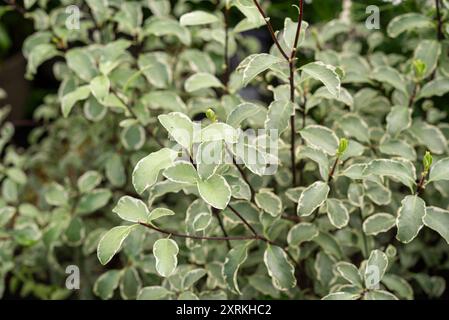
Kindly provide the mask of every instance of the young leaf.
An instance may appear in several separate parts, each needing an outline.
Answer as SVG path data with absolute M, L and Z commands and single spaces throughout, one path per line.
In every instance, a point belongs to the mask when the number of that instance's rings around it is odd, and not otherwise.
M 109 93 L 110 85 L 110 81 L 108 77 L 104 75 L 100 75 L 91 80 L 90 84 L 90 88 L 93 95 L 98 101 L 102 101 Z
M 238 283 L 238 272 L 240 267 L 246 260 L 248 256 L 248 244 L 244 244 L 235 247 L 229 251 L 226 257 L 223 267 L 223 277 L 229 289 L 237 294 L 241 294 Z
M 134 228 L 137 225 L 132 225 L 128 226 L 118 226 L 111 229 L 100 239 L 98 246 L 97 252 L 97 256 L 101 264 L 103 265 L 107 264 L 120 249 L 123 242 Z
M 153 253 L 156 259 L 156 269 L 159 274 L 163 277 L 167 277 L 171 275 L 175 270 L 178 262 L 177 257 L 179 250 L 177 243 L 171 239 L 159 239 L 154 243 L 153 248 Z
M 116 213 L 122 219 L 127 221 L 136 223 L 141 222 L 147 222 L 149 216 L 149 212 L 148 208 L 144 202 L 138 199 L 128 196 L 124 196 L 120 198 L 117 204 L 112 211 Z
M 298 202 L 297 213 L 300 216 L 309 216 L 319 207 L 326 201 L 330 189 L 326 182 L 317 181 L 308 187 L 302 192 Z
M 157 180 L 160 171 L 172 165 L 174 160 L 177 156 L 177 152 L 167 148 L 164 148 L 156 152 L 154 152 L 140 160 L 136 165 L 133 171 L 132 178 L 132 182 L 135 189 L 140 195 L 148 188 L 154 184 Z
M 401 206 L 398 211 L 396 223 L 398 229 L 396 238 L 400 241 L 404 243 L 408 243 L 412 241 L 418 234 L 423 225 L 423 218 L 426 213 L 425 201 L 416 195 L 410 196 L 405 197 L 401 202 Z

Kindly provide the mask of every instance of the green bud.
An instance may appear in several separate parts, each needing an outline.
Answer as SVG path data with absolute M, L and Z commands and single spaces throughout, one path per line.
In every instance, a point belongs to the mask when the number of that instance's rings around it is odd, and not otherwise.
M 419 59 L 417 59 L 413 61 L 413 68 L 415 76 L 417 79 L 421 79 L 424 75 L 426 71 L 427 67 L 425 63 L 421 60 Z
M 206 116 L 210 121 L 215 122 L 217 121 L 217 118 L 215 113 L 210 107 L 206 112 Z
M 429 171 L 432 164 L 433 160 L 431 153 L 428 151 L 426 151 L 426 152 L 423 159 L 424 171 L 427 173 Z
M 346 150 L 347 150 L 348 144 L 349 143 L 347 139 L 345 138 L 341 138 L 339 144 L 338 148 L 337 153 L 339 156 L 343 155 Z

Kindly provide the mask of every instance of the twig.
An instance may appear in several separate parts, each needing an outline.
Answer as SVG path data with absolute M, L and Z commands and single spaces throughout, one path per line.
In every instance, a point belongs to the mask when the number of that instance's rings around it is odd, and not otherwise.
M 20 13 L 21 15 L 25 15 L 27 13 L 26 10 L 18 5 L 17 4 L 15 0 L 4 0 L 5 3 L 13 7 L 13 9 Z
M 213 213 L 216 217 L 218 221 L 220 227 L 225 237 L 228 237 L 228 235 L 225 229 L 224 224 L 221 218 L 217 209 L 213 208 L 212 211 Z M 229 240 L 226 240 L 226 244 L 228 249 L 231 250 L 231 248 L 232 248 Z
M 330 172 L 329 171 L 328 179 L 328 183 L 332 181 L 333 177 L 339 161 L 339 156 L 338 154 L 333 165 Z
M 267 26 L 271 36 L 275 44 L 284 58 L 288 61 L 289 61 L 289 57 L 288 56 L 283 49 L 280 44 L 276 36 L 273 28 L 269 18 L 267 16 L 257 0 L 253 0 L 253 1 L 256 6 L 258 10 L 262 16 Z
M 225 38 L 224 53 L 224 62 L 225 66 L 224 75 L 224 84 L 227 92 L 228 88 L 230 76 L 230 67 L 229 46 L 229 9 L 227 4 L 225 4 L 224 9 Z
M 440 8 L 440 0 L 435 0 L 437 20 L 437 39 L 440 41 L 444 39 L 444 37 L 442 29 L 443 23 Z

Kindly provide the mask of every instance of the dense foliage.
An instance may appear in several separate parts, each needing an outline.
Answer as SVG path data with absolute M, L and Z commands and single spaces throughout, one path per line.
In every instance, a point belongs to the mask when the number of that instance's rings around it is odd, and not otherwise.
M 57 94 L 47 95 L 33 116 L 41 124 L 30 133 L 26 151 L 9 143 L 15 128 L 5 120 L 9 108 L 1 109 L 0 162 L 0 294 L 28 296 L 44 299 L 80 298 L 167 299 L 388 299 L 438 298 L 444 294 L 449 260 L 449 189 L 448 126 L 445 99 L 449 90 L 448 1 L 413 1 L 415 11 L 395 16 L 384 30 L 371 30 L 343 15 L 341 19 L 310 25 L 302 19 L 307 6 L 298 0 L 278 31 L 268 16 L 269 1 L 241 0 L 195 1 L 60 0 L 58 5 L 46 0 L 27 0 L 21 8 L 15 1 L 11 7 L 33 20 L 35 31 L 22 46 L 28 62 L 26 77 L 31 80 L 45 61 L 52 61 L 54 75 L 60 84 Z M 71 291 L 65 287 L 68 265 L 80 268 L 80 291 Z M 268 52 L 264 52 L 254 30 L 266 32 L 274 40 Z

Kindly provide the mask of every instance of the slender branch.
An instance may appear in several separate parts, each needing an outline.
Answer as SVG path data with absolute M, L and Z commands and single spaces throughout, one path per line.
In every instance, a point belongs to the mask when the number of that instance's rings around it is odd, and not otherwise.
M 301 222 L 301 221 L 300 217 L 296 216 L 286 215 L 288 214 L 284 214 L 280 217 L 283 219 L 291 221 L 297 223 Z
M 437 20 L 437 39 L 440 41 L 444 39 L 443 31 L 442 30 L 443 24 L 440 7 L 440 0 L 435 0 Z
M 427 173 L 423 172 L 421 175 L 420 181 L 419 182 L 417 186 L 416 193 L 416 195 L 420 195 L 424 192 L 426 179 L 427 175 Z
M 275 44 L 284 58 L 288 61 L 289 61 L 289 57 L 281 46 L 276 36 L 273 28 L 269 18 L 267 16 L 257 0 L 253 0 L 253 1 L 256 6 L 258 10 L 262 16 L 267 26 L 271 36 Z
M 229 9 L 227 4 L 225 4 L 224 9 L 224 19 L 225 35 L 224 56 L 224 62 L 225 66 L 224 75 L 224 83 L 226 90 L 227 91 L 228 91 L 228 87 L 230 76 L 230 67 L 229 46 Z
M 328 182 L 331 182 L 332 180 L 336 169 L 339 161 L 339 156 L 338 154 L 333 165 L 330 172 L 329 173 L 328 178 Z
M 417 90 L 418 92 L 419 84 L 417 83 L 415 83 L 410 96 L 408 106 L 410 108 L 412 107 L 414 102 L 416 98 Z
M 123 100 L 118 93 L 118 92 L 111 88 L 110 90 L 117 98 L 126 108 L 133 116 L 134 118 L 138 119 L 137 115 L 132 108 L 131 108 L 127 105 L 126 101 Z M 149 136 L 153 138 L 157 143 L 160 147 L 165 147 L 163 143 L 160 140 L 153 132 L 149 127 L 145 127 L 146 132 L 150 135 Z
M 27 13 L 26 10 L 18 5 L 17 6 L 16 0 L 4 0 L 5 3 L 9 5 L 15 10 L 21 14 L 24 15 Z
M 259 234 L 257 232 L 245 218 L 235 209 L 230 205 L 228 205 L 228 206 L 234 214 L 238 216 L 240 220 L 241 220 L 256 237 L 260 238 Z
M 161 233 L 172 236 L 182 238 L 186 238 L 200 240 L 224 241 L 233 240 L 254 240 L 257 239 L 253 236 L 227 236 L 221 237 L 199 236 L 179 233 L 171 231 L 161 229 L 153 225 L 143 222 L 137 222 L 141 225 L 148 228 Z
M 213 213 L 216 217 L 218 221 L 220 227 L 225 237 L 228 237 L 228 235 L 225 229 L 224 224 L 221 218 L 217 209 L 213 208 L 212 211 Z M 226 240 L 226 244 L 228 249 L 231 250 L 231 248 L 232 248 L 229 240 Z

